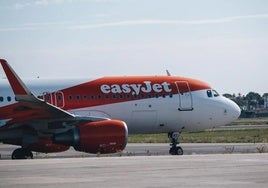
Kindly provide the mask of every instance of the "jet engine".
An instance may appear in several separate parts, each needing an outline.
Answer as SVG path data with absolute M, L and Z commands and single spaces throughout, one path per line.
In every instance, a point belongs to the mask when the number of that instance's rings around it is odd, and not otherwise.
M 30 151 L 40 152 L 44 153 L 48 153 L 61 152 L 65 151 L 69 149 L 69 146 L 63 145 L 55 144 L 50 140 L 39 140 L 39 141 L 33 144 L 31 144 L 26 148 Z
M 62 144 L 68 146 L 74 146 L 75 150 L 89 153 L 99 153 L 103 154 L 114 153 L 124 150 L 127 143 L 128 134 L 128 130 L 125 122 L 117 120 L 102 120 L 104 121 L 87 122 L 81 123 L 66 132 L 58 134 L 54 136 L 53 141 L 56 144 Z

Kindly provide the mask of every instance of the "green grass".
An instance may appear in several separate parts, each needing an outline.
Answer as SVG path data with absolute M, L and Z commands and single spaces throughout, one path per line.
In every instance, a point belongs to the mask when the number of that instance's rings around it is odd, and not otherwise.
M 181 142 L 190 143 L 252 143 L 257 142 L 264 143 L 268 142 L 268 129 L 251 129 L 247 130 L 232 130 L 212 131 L 207 131 L 192 133 L 183 133 L 181 138 Z
M 235 121 L 228 125 L 238 126 L 241 125 L 267 125 L 268 123 L 268 118 L 239 118 L 239 119 Z
M 230 130 L 212 131 L 190 132 L 184 132 L 181 134 L 180 141 L 182 143 L 252 143 L 256 142 L 261 143 L 267 143 L 268 141 L 268 129 L 250 129 L 246 130 Z M 136 135 L 130 135 L 128 141 L 130 143 L 169 143 L 169 138 L 168 140 L 167 134 L 140 134 Z

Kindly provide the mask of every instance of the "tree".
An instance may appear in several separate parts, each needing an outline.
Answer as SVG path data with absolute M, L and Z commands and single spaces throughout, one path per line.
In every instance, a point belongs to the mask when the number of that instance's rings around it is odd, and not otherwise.
M 245 96 L 246 95 L 241 95 L 241 93 L 238 93 L 238 95 L 226 93 L 227 94 L 223 94 L 223 96 L 232 100 L 237 103 L 240 107 L 241 109 L 246 110 L 257 110 L 262 107 L 267 108 L 268 106 L 268 93 L 264 93 L 262 96 L 259 94 L 255 92 L 250 92 Z
M 263 98 L 268 98 L 268 93 L 264 93 L 262 97 Z
M 255 109 L 259 107 L 259 105 L 263 104 L 263 101 L 261 96 L 257 93 L 253 92 L 249 92 L 246 96 L 246 100 L 248 101 L 248 109 Z
M 268 108 L 268 93 L 264 93 L 262 97 L 264 102 L 264 108 Z
M 233 98 L 233 95 L 227 93 L 222 95 L 225 97 L 231 99 Z

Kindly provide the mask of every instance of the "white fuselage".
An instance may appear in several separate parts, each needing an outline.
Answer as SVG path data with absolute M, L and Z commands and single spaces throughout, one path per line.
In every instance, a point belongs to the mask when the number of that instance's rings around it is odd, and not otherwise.
M 213 95 L 209 96 L 207 89 L 205 90 L 199 90 L 188 93 L 180 94 L 156 98 L 149 98 L 110 104 L 101 105 L 72 109 L 68 109 L 69 112 L 76 115 L 85 116 L 91 116 L 104 117 L 122 120 L 126 122 L 130 134 L 143 133 L 156 133 L 182 131 L 195 131 L 209 129 L 227 124 L 238 118 L 240 111 L 239 107 L 232 101 L 222 96 Z M 46 80 L 36 79 L 34 80 L 25 80 L 25 83 L 34 95 L 38 96 L 55 91 L 70 87 L 89 80 L 84 79 L 74 80 L 56 80 L 48 79 Z M 0 81 L 0 97 L 4 98 L 0 103 L 0 107 L 11 104 L 16 102 L 14 94 L 7 80 L 4 79 Z M 4 123 L 5 120 L 1 120 L 0 125 Z

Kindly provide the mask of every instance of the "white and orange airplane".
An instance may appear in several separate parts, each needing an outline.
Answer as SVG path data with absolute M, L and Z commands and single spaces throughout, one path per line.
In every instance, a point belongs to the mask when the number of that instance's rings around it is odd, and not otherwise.
M 32 151 L 48 153 L 67 151 L 71 145 L 78 151 L 93 153 L 112 153 L 124 150 L 127 143 L 128 134 L 147 133 L 168 133 L 171 143 L 170 154 L 177 155 L 183 155 L 182 147 L 177 146 L 179 135 L 182 131 L 193 131 L 209 129 L 227 124 L 237 119 L 240 114 L 240 108 L 232 101 L 220 95 L 206 83 L 195 79 L 171 76 L 168 72 L 168 76 L 135 76 L 107 77 L 91 80 L 56 80 L 50 79 L 44 80 L 40 79 L 28 80 L 26 86 L 5 59 L 0 60 L 7 78 L 0 80 L 0 142 L 21 146 L 12 153 L 12 159 L 33 158 Z

